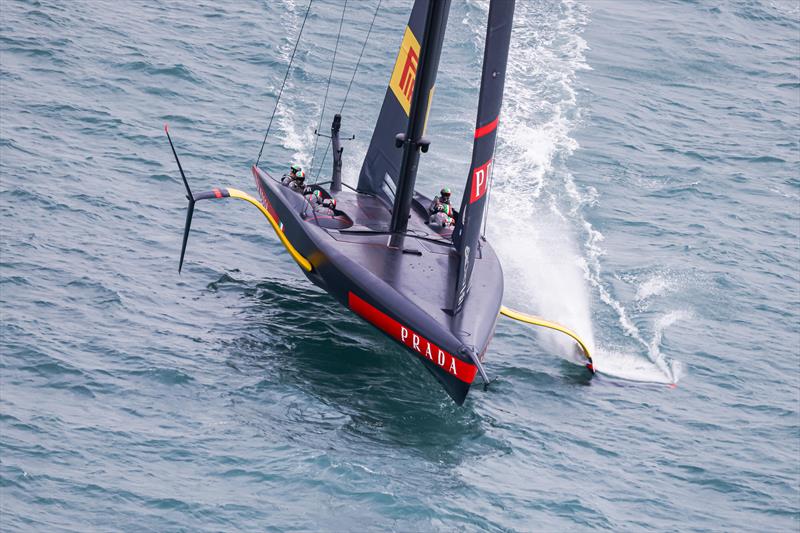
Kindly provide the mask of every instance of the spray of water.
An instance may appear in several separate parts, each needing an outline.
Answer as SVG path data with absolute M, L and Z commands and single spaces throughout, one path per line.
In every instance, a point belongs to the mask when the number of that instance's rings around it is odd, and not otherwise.
M 600 259 L 603 255 L 602 236 L 582 215 L 582 208 L 597 201 L 593 189 L 580 190 L 564 163 L 578 146 L 570 134 L 581 118 L 575 89 L 577 72 L 589 68 L 583 56 L 588 46 L 580 34 L 588 21 L 588 9 L 572 0 L 553 0 L 549 2 L 517 3 L 517 13 L 510 55 L 502 124 L 495 168 L 491 216 L 488 229 L 506 271 L 508 304 L 562 323 L 574 330 L 587 342 L 600 372 L 632 380 L 671 383 L 678 381 L 682 370 L 679 364 L 668 361 L 659 350 L 664 330 L 687 314 L 680 312 L 670 313 L 656 321 L 653 340 L 646 341 L 622 304 L 613 297 L 602 281 Z M 643 347 L 641 351 L 597 346 L 592 329 L 590 302 L 593 293 L 614 310 L 624 333 Z M 542 332 L 542 344 L 552 352 L 575 360 L 574 346 L 571 340 L 551 332 Z M 582 245 L 577 244 L 579 236 L 583 237 Z M 642 289 L 650 293 L 657 288 Z
M 295 109 L 305 109 L 303 115 L 314 116 L 318 113 L 308 113 L 308 108 L 322 107 L 318 102 L 310 103 L 302 101 L 303 91 L 298 92 L 296 84 L 294 80 L 298 69 L 303 69 L 302 65 L 296 60 L 287 79 L 285 91 L 285 96 L 291 95 L 295 97 L 282 99 L 276 110 L 276 138 L 280 137 L 281 142 L 285 148 L 293 152 L 290 161 L 285 162 L 285 167 L 276 170 L 283 171 L 287 170 L 290 163 L 299 163 L 309 176 L 311 170 L 311 151 L 315 138 L 312 127 L 306 122 L 296 117 Z M 286 17 L 283 22 L 286 37 L 276 51 L 282 65 L 288 65 L 294 44 L 294 40 L 299 33 L 306 6 L 298 8 L 293 0 L 286 0 L 286 9 L 291 15 Z

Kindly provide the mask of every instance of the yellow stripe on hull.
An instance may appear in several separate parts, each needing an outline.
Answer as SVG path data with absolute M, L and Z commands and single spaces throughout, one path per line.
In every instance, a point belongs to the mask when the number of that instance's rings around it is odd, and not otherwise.
M 265 207 L 257 199 L 242 191 L 231 188 L 227 188 L 230 197 L 244 200 L 257 207 L 268 220 L 279 238 L 286 249 L 301 268 L 310 273 L 313 268 L 310 262 L 297 251 L 288 239 L 277 222 Z

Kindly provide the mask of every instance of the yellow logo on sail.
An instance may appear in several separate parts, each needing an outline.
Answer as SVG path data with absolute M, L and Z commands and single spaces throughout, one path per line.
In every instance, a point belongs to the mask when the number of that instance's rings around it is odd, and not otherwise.
M 396 97 L 403 108 L 407 115 L 409 115 L 412 96 L 417 72 L 417 68 L 420 54 L 420 44 L 408 26 L 407 26 L 390 81 L 390 87 Z

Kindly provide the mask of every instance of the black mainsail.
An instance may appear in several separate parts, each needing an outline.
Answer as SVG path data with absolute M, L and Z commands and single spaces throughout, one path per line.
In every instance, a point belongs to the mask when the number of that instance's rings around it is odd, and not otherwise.
M 450 0 L 417 0 L 414 4 L 391 75 L 384 99 L 360 173 L 357 189 L 361 192 L 375 194 L 393 203 L 400 176 L 404 153 L 396 143 L 397 134 L 408 134 L 410 117 L 418 115 L 424 128 L 435 82 Z M 426 95 L 420 100 L 414 97 L 420 94 Z M 427 70 L 428 76 L 422 75 Z
M 478 251 L 480 234 L 488 198 L 490 180 L 500 112 L 502 104 L 507 61 L 516 0 L 491 0 L 490 4 L 478 107 L 471 166 L 453 236 L 453 242 L 458 254 L 457 279 L 453 296 L 452 307 L 454 314 L 459 312 L 468 293 L 476 255 Z

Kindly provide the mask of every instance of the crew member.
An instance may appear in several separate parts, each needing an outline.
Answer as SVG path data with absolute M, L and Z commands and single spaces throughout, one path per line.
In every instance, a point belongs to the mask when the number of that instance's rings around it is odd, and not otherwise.
M 305 183 L 305 175 L 302 170 L 298 170 L 293 178 L 288 184 L 289 187 L 298 192 L 302 193 L 306 190 Z
M 321 212 L 334 216 L 336 207 L 336 198 L 327 198 L 322 200 L 322 203 L 320 204 Z
M 429 224 L 432 228 L 437 229 L 444 229 L 449 228 L 455 225 L 455 220 L 444 212 L 440 211 L 430 217 Z
M 302 171 L 300 165 L 295 163 L 291 165 L 289 173 L 283 175 L 281 182 L 285 185 L 289 186 L 294 181 L 297 179 L 297 174 Z
M 320 190 L 316 189 L 310 194 L 306 196 L 307 200 L 311 203 L 313 209 L 318 213 L 332 216 L 335 215 L 336 202 L 336 198 L 324 198 Z
M 429 207 L 429 214 L 432 215 L 442 210 L 438 206 L 445 205 L 450 206 L 450 200 L 451 192 L 450 188 L 445 186 L 440 190 L 440 194 L 434 198 Z
M 435 208 L 438 210 L 429 217 L 429 224 L 433 226 L 438 226 L 442 228 L 449 227 L 455 225 L 455 221 L 453 217 L 454 212 L 449 204 L 440 204 Z

